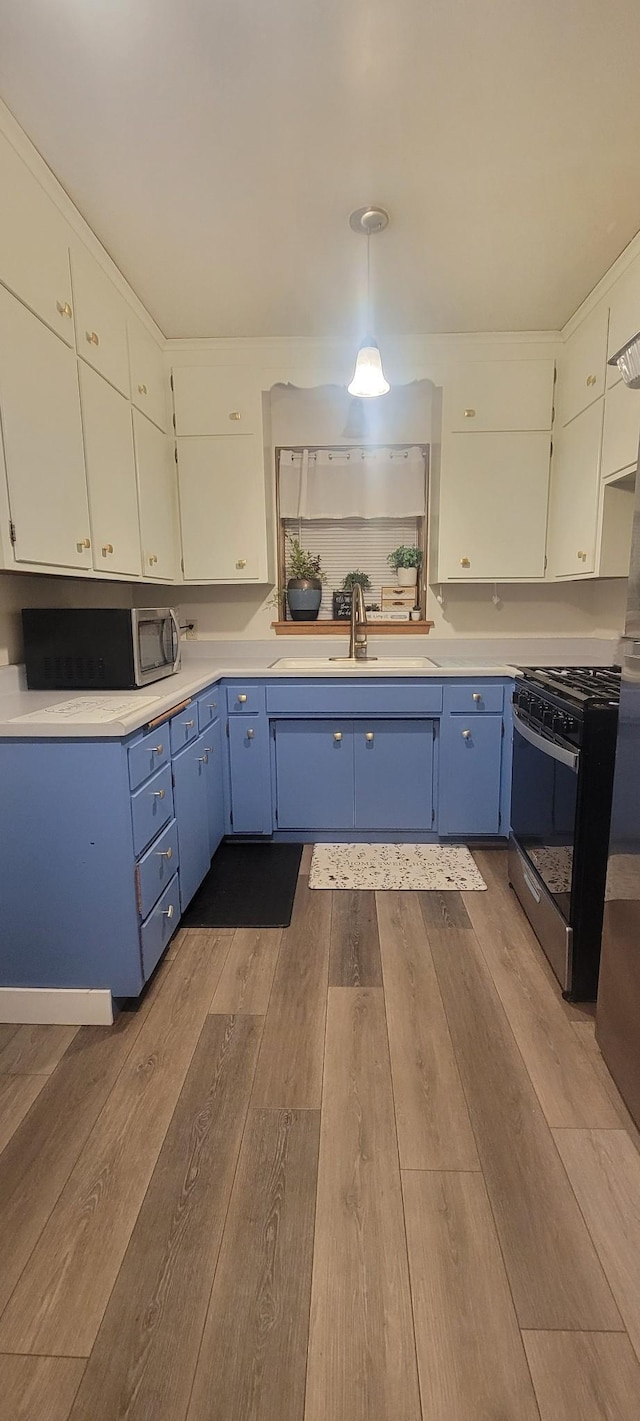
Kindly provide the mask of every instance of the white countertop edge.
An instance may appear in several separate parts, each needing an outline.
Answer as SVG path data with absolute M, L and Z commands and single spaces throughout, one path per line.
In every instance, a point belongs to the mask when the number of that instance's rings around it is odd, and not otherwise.
M 53 692 L 19 691 L 0 698 L 0 739 L 123 739 L 169 712 L 207 687 L 223 679 L 311 680 L 372 679 L 381 680 L 426 679 L 511 678 L 517 674 L 517 668 L 508 664 L 413 667 L 395 667 L 382 670 L 373 665 L 329 668 L 325 666 L 291 670 L 266 665 L 210 662 L 202 662 L 196 674 L 194 665 L 139 691 L 112 693 L 120 698 L 129 693 L 132 699 L 131 714 L 101 723 L 70 722 L 57 719 L 33 721 L 16 719 L 37 710 L 42 712 L 52 705 L 93 694 L 89 692 Z M 135 707 L 136 695 L 145 703 L 137 712 Z M 148 704 L 150 695 L 158 696 L 153 706 Z

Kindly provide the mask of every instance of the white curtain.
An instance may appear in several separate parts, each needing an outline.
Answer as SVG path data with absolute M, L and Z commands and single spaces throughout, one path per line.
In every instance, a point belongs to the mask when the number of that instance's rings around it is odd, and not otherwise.
M 425 455 L 421 448 L 398 449 L 377 447 L 308 451 L 281 450 L 279 467 L 280 517 L 287 519 L 399 518 L 424 515 L 426 506 L 425 471 Z

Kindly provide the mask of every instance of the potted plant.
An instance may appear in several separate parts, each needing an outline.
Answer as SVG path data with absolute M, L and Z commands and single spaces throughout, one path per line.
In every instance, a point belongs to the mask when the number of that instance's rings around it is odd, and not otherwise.
M 401 545 L 388 555 L 387 560 L 389 564 L 396 572 L 399 585 L 404 586 L 414 586 L 417 581 L 418 569 L 422 566 L 423 554 L 421 548 Z
M 359 568 L 346 574 L 343 580 L 341 588 L 333 593 L 333 611 L 334 619 L 341 620 L 349 620 L 351 613 L 352 594 L 354 586 L 360 585 L 364 592 L 372 587 L 369 576 Z
M 342 590 L 348 592 L 352 592 L 354 586 L 359 584 L 364 591 L 370 590 L 371 586 L 371 582 L 369 576 L 364 572 L 358 569 L 346 574 L 342 584 Z
M 290 549 L 287 565 L 287 600 L 291 617 L 295 621 L 312 621 L 317 619 L 322 599 L 322 587 L 327 578 L 321 568 L 320 558 L 303 549 L 298 539 L 288 537 Z

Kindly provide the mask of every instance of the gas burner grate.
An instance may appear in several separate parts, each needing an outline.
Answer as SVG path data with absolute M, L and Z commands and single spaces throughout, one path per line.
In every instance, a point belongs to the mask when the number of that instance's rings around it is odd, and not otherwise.
M 557 692 L 561 690 L 565 695 L 585 703 L 604 702 L 618 704 L 620 696 L 621 674 L 619 667 L 550 667 L 520 668 L 522 675 L 528 680 L 533 680 L 539 685 Z

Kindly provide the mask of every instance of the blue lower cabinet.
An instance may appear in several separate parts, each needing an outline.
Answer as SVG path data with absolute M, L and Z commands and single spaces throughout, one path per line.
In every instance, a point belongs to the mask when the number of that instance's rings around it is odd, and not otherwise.
M 283 720 L 274 722 L 277 798 L 276 812 L 278 829 L 332 830 L 352 828 L 354 824 L 354 754 L 352 725 L 348 722 L 329 720 Z
M 178 875 L 175 873 L 164 892 L 147 918 L 141 926 L 140 934 L 143 976 L 146 982 L 155 968 L 178 924 L 180 917 L 180 898 L 178 882 Z
M 136 855 L 140 855 L 165 825 L 173 816 L 173 806 L 171 772 L 171 765 L 167 765 L 131 796 L 131 808 L 134 848 Z
M 433 800 L 434 722 L 429 720 L 373 720 L 355 723 L 353 728 L 355 773 L 355 825 L 356 829 L 430 831 L 434 820 Z
M 204 742 L 204 752 L 207 756 L 206 768 L 207 784 L 207 801 L 209 832 L 209 850 L 212 858 L 224 835 L 225 830 L 224 819 L 222 751 L 221 722 L 217 719 L 210 723 L 203 738 Z
M 141 918 L 145 918 L 179 867 L 177 825 L 174 818 L 152 844 L 136 866 L 136 883 L 139 913 Z
M 209 733 L 208 728 L 173 759 L 173 780 L 175 813 L 178 835 L 179 856 L 180 904 L 183 912 L 191 900 L 209 869 L 211 861 L 208 793 L 209 782 L 207 749 Z
M 272 819 L 268 722 L 264 714 L 229 715 L 228 724 L 229 738 L 228 742 L 231 806 L 231 829 L 234 834 L 262 835 L 272 833 Z
M 441 722 L 440 746 L 438 831 L 440 835 L 479 835 L 496 836 L 502 830 L 500 813 L 503 724 L 501 715 L 485 713 L 481 715 L 444 715 Z

